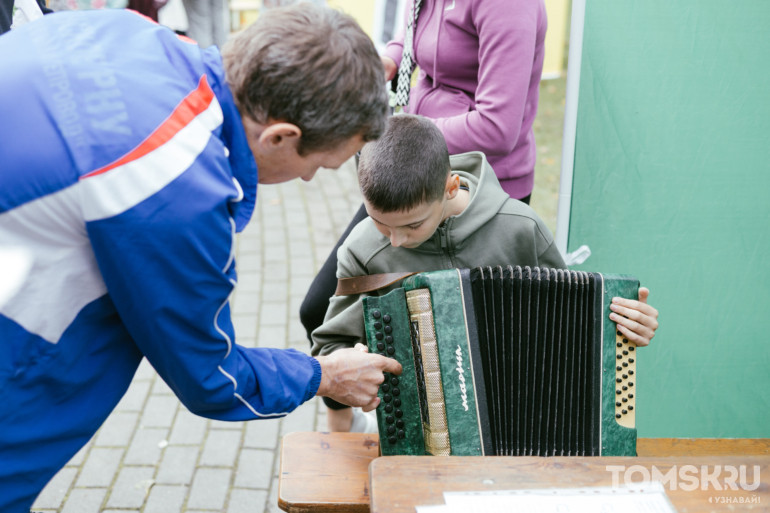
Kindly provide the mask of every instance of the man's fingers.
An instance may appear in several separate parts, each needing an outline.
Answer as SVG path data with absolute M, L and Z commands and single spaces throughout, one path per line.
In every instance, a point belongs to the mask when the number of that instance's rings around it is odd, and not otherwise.
M 402 371 L 402 367 L 400 363 L 396 360 L 392 358 L 386 357 L 383 356 L 382 368 L 383 372 L 388 372 L 393 374 L 400 375 Z
M 371 411 L 375 409 L 376 409 L 380 402 L 380 398 L 376 395 L 373 400 L 366 405 L 362 406 L 361 407 L 362 411 L 367 412 Z

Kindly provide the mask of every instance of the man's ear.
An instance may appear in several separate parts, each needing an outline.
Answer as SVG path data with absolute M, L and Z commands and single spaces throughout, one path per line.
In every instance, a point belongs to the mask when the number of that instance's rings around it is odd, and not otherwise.
M 302 134 L 301 129 L 294 124 L 282 122 L 276 122 L 267 125 L 262 131 L 259 137 L 259 144 L 267 151 L 274 151 L 286 148 L 292 148 L 296 149 Z
M 460 184 L 460 179 L 459 175 L 449 173 L 446 184 L 445 189 L 445 193 L 448 200 L 453 199 L 457 194 L 459 190 Z

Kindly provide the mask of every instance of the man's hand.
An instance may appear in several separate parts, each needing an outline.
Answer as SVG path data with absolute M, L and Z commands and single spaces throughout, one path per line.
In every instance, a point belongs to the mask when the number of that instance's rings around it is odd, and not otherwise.
M 361 344 L 357 344 L 355 348 L 339 350 L 328 355 L 315 357 L 321 365 L 322 373 L 322 379 L 316 395 L 329 397 L 341 403 L 356 407 L 361 407 L 363 411 L 370 411 L 376 408 L 381 400 L 377 395 L 379 386 L 384 380 L 384 372 L 400 375 L 402 371 L 401 364 L 391 358 L 376 354 L 369 354 L 367 348 Z
M 649 345 L 658 327 L 658 311 L 646 303 L 649 295 L 649 289 L 640 286 L 638 294 L 638 301 L 615 297 L 610 306 L 611 310 L 610 319 L 617 323 L 618 330 L 630 341 L 641 347 Z

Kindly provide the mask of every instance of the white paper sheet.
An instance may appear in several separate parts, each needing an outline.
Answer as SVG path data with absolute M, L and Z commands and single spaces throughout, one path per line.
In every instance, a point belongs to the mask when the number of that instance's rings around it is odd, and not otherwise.
M 626 487 L 591 487 L 463 492 L 444 492 L 445 505 L 416 506 L 416 513 L 509 513 L 517 511 L 547 513 L 672 513 L 676 511 L 670 502 L 661 483 L 652 482 Z

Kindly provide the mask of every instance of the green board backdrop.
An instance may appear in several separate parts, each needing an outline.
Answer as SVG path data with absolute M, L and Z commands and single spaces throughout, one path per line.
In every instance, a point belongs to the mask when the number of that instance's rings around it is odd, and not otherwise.
M 567 250 L 572 251 L 586 243 L 593 255 L 577 269 L 634 274 L 651 290 L 650 302 L 659 309 L 661 326 L 651 346 L 639 352 L 637 427 L 641 437 L 770 437 L 770 0 L 700 0 L 695 2 L 586 0 L 574 157 L 574 173 Z

